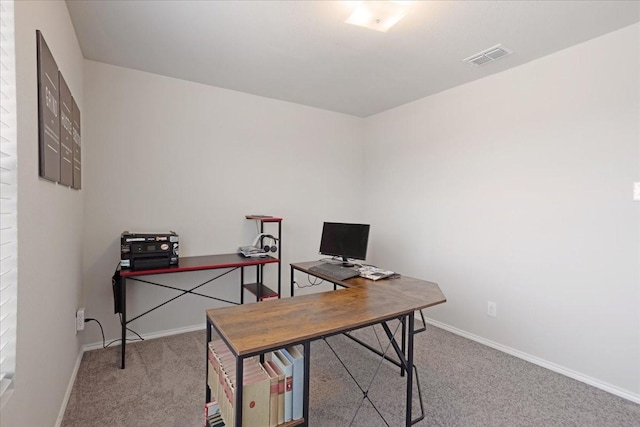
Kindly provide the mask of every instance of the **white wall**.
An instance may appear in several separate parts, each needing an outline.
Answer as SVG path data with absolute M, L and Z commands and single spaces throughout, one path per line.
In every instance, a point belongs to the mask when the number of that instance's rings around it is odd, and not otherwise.
M 41 31 L 81 110 L 85 112 L 83 100 L 83 58 L 64 2 L 49 2 L 15 1 L 17 99 L 19 211 L 18 221 L 19 237 L 18 245 L 19 271 L 17 337 L 17 359 L 15 391 L 1 412 L 0 422 L 1 426 L 47 426 L 55 423 L 71 376 L 80 346 L 74 327 L 75 310 L 82 302 L 81 260 L 83 201 L 84 190 L 78 191 L 40 179 L 38 173 L 38 113 L 36 63 L 36 28 Z
M 369 260 L 404 273 L 439 282 L 449 301 L 427 313 L 437 321 L 567 370 L 636 397 L 640 390 L 640 265 L 638 204 L 631 201 L 631 182 L 639 180 L 639 141 L 638 24 L 511 70 L 435 95 L 364 120 L 329 112 L 85 60 L 85 234 L 84 271 L 87 314 L 104 322 L 108 339 L 118 337 L 117 318 L 112 313 L 110 276 L 118 260 L 118 234 L 123 230 L 178 230 L 183 256 L 230 252 L 256 235 L 254 226 L 243 218 L 247 212 L 284 216 L 283 286 L 288 289 L 288 262 L 316 257 L 321 225 L 323 220 L 368 221 L 372 226 Z M 133 329 L 145 334 L 200 325 L 212 301 L 187 296 L 132 324 Z M 174 293 L 140 284 L 130 286 L 130 315 L 148 309 Z M 237 274 L 212 286 L 229 299 L 237 299 Z M 208 272 L 180 276 L 181 286 L 194 285 L 212 276 Z M 84 337 L 86 344 L 99 341 L 98 329 L 90 325 Z M 498 318 L 486 317 L 487 300 L 498 303 Z M 240 178 L 247 170 L 259 174 L 247 183 Z M 337 152 L 347 157 L 334 164 Z
M 632 182 L 640 180 L 640 77 L 639 57 L 640 23 L 524 65 L 397 108 L 366 119 L 366 216 L 377 233 L 370 256 L 389 268 L 439 283 L 449 302 L 426 313 L 434 319 L 474 335 L 574 371 L 640 398 L 640 202 L 632 202 Z M 487 301 L 497 302 L 497 318 L 487 317 Z
M 242 218 L 248 212 L 284 216 L 283 285 L 288 288 L 288 262 L 316 257 L 322 220 L 371 221 L 370 261 L 383 260 L 385 267 L 439 282 L 450 302 L 429 312 L 433 318 L 476 335 L 580 372 L 637 395 L 640 391 L 640 289 L 639 206 L 631 201 L 631 182 L 639 180 L 639 108 L 638 24 L 523 66 L 363 120 L 339 114 L 83 60 L 64 2 L 18 1 L 16 5 L 19 165 L 19 296 L 16 391 L 0 414 L 2 426 L 53 425 L 79 350 L 79 336 L 85 343 L 98 341 L 99 331 L 90 323 L 83 337 L 72 332 L 75 308 L 86 304 L 88 316 L 103 320 L 108 338 L 118 336 L 117 319 L 112 313 L 110 275 L 118 260 L 118 234 L 123 230 L 177 230 L 181 236 L 182 256 L 233 251 L 255 235 L 254 226 Z M 77 192 L 38 178 L 35 29 L 41 29 L 82 111 L 84 188 Z M 211 302 L 186 296 L 131 326 L 143 334 L 200 324 Z M 149 307 L 162 294 L 137 284 L 130 294 L 132 312 Z M 226 296 L 237 298 L 236 277 L 221 282 Z M 498 318 L 486 317 L 487 299 L 498 303 Z M 206 274 L 196 274 L 183 280 L 193 284 Z M 258 174 L 258 178 L 241 179 L 247 170 Z M 379 196 L 388 200 L 383 204 L 368 202 Z
M 117 319 L 114 315 L 110 279 L 119 259 L 119 236 L 122 231 L 177 231 L 180 236 L 181 256 L 188 256 L 235 252 L 238 246 L 251 243 L 257 233 L 255 222 L 244 219 L 245 214 L 265 214 L 283 217 L 283 294 L 288 297 L 289 263 L 316 257 L 323 220 L 361 220 L 363 180 L 362 119 L 350 116 L 85 60 L 85 100 L 87 105 L 83 130 L 84 144 L 85 227 L 84 276 L 87 301 L 87 316 L 96 317 L 104 324 L 107 338 L 116 338 L 119 332 Z M 217 302 L 188 295 L 131 324 L 132 329 L 145 334 L 204 324 L 206 308 L 216 307 Z M 128 317 L 145 311 L 177 292 L 135 283 L 128 287 Z M 203 288 L 204 293 L 214 293 L 236 301 L 239 297 L 239 272 Z M 184 286 L 197 285 L 219 271 L 163 276 L 159 280 Z M 94 343 L 100 340 L 98 327 L 88 326 L 84 342 Z

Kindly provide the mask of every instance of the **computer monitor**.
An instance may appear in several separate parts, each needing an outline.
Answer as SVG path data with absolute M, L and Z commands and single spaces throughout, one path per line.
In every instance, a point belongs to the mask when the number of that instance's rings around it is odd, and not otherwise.
M 324 222 L 320 246 L 320 254 L 333 256 L 342 258 L 344 266 L 352 266 L 348 260 L 350 258 L 362 260 L 366 259 L 368 240 L 370 225 L 366 224 L 337 223 L 335 222 Z

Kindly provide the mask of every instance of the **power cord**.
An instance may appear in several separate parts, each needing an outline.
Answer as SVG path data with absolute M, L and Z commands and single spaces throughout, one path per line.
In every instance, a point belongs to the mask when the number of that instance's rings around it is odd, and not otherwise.
M 309 284 L 309 285 L 302 287 L 307 287 L 316 286 L 321 284 L 325 281 L 324 280 L 315 276 L 307 275 L 307 280 Z M 313 280 L 311 280 L 311 277 L 313 277 Z
M 101 331 L 102 337 L 103 348 L 106 348 L 105 343 L 105 337 L 103 328 L 101 324 L 97 319 L 91 318 L 86 318 L 85 320 L 85 324 L 86 322 L 95 321 L 99 326 Z
M 103 348 L 106 348 L 117 342 L 122 340 L 120 338 L 112 340 L 108 343 L 106 343 L 103 326 L 97 319 L 93 318 L 86 318 L 84 322 L 95 321 L 100 328 L 102 337 Z M 134 333 L 139 338 L 126 338 L 126 341 L 130 341 L 134 342 L 141 341 L 145 340 L 138 333 L 127 327 L 126 330 Z M 120 313 L 120 322 L 122 325 L 122 318 Z
M 310 285 L 301 285 L 296 281 L 294 280 L 295 285 L 300 289 L 307 288 L 314 286 L 321 285 L 324 281 L 325 280 L 316 277 L 315 276 L 307 275 L 307 280 L 309 284 Z M 311 277 L 315 277 L 312 282 Z
M 140 341 L 144 341 L 144 337 L 143 339 L 138 333 L 127 327 L 126 326 L 126 330 L 127 330 L 134 333 L 136 335 L 137 335 Z M 121 325 L 123 325 L 122 317 L 122 313 L 119 313 L 118 312 Z M 133 340 L 138 341 L 138 340 L 133 339 Z

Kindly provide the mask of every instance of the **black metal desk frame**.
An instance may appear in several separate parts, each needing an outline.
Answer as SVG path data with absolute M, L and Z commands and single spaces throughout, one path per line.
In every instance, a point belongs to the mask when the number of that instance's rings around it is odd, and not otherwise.
M 261 283 L 263 275 L 262 270 L 265 264 L 280 262 L 272 257 L 245 258 L 236 253 L 216 255 L 188 257 L 181 257 L 178 266 L 159 269 L 134 271 L 129 269 L 121 269 L 120 274 L 122 282 L 120 294 L 121 320 L 121 369 L 125 369 L 126 339 L 127 325 L 134 321 L 183 296 L 189 294 L 207 298 L 234 305 L 238 305 L 244 302 L 244 268 L 256 266 L 257 292 L 257 299 L 260 300 L 262 291 Z M 174 290 L 181 293 L 132 318 L 127 320 L 126 294 L 127 280 L 135 281 Z M 143 279 L 141 276 L 175 273 L 204 270 L 217 270 L 219 269 L 227 269 L 227 271 L 188 289 L 184 289 Z M 239 269 L 240 271 L 240 303 L 197 292 L 195 290 L 224 276 Z M 281 292 L 280 277 L 278 273 L 278 296 Z
M 380 324 L 390 342 L 399 361 L 392 359 L 384 353 L 350 334 L 351 330 L 362 329 L 362 327 L 339 332 L 367 349 L 400 368 L 400 376 L 406 376 L 406 413 L 405 419 L 407 427 L 417 423 L 425 418 L 424 405 L 416 366 L 413 362 L 414 335 L 427 330 L 425 326 L 415 330 L 415 311 L 407 315 L 396 317 L 372 324 L 364 327 Z M 309 274 L 333 284 L 334 291 L 338 286 L 346 288 L 345 284 L 315 274 L 311 271 L 301 269 L 292 264 L 290 276 L 291 280 L 290 287 L 291 296 L 294 297 L 295 285 L 294 271 L 298 271 L 304 274 Z M 416 418 L 412 420 L 412 403 L 414 374 L 418 393 L 421 414 Z M 401 328 L 401 341 L 399 345 L 387 322 L 394 319 L 399 320 Z M 367 394 L 368 390 L 363 390 L 357 382 L 356 383 L 363 393 L 363 398 L 368 398 Z M 424 316 L 421 309 L 419 312 L 424 325 Z M 375 405 L 369 400 L 375 410 L 380 414 Z
M 378 324 L 386 325 L 388 320 L 399 319 L 408 329 L 406 355 L 401 352 L 392 333 L 390 340 L 400 360 L 406 371 L 406 403 L 405 426 L 409 427 L 416 423 L 424 418 L 424 409 L 421 417 L 412 420 L 413 371 L 407 366 L 413 366 L 414 330 L 414 312 L 399 317 L 392 316 L 384 320 L 351 328 L 346 328 L 335 333 L 300 341 L 292 342 L 288 345 L 302 345 L 304 352 L 303 421 L 300 425 L 309 426 L 310 363 L 311 359 L 310 342 L 360 329 Z M 280 345 L 256 352 L 239 355 L 235 352 L 231 343 L 227 341 L 225 336 L 207 316 L 206 338 L 209 343 L 212 339 L 212 328 L 216 330 L 217 334 L 224 341 L 236 358 L 236 378 L 243 378 L 243 371 L 244 359 L 279 349 Z M 235 427 L 242 427 L 242 406 L 243 392 L 242 387 L 237 387 L 235 399 Z M 211 398 L 211 391 L 205 381 L 205 402 L 209 402 Z M 209 353 L 205 353 L 206 361 Z

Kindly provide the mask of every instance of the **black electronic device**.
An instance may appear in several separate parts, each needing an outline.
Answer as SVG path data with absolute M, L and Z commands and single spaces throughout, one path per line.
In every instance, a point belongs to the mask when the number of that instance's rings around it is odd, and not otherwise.
M 341 257 L 343 266 L 353 266 L 348 260 L 350 258 L 362 260 L 366 259 L 368 240 L 370 225 L 366 224 L 338 223 L 334 222 L 324 222 L 320 246 L 319 254 Z
M 179 239 L 177 234 L 172 231 L 168 233 L 131 233 L 126 231 L 121 234 L 121 267 L 136 270 L 140 270 L 164 268 L 172 266 L 177 266 L 179 261 Z
M 120 275 L 120 270 L 117 268 L 112 277 L 112 287 L 114 302 L 114 314 L 122 313 L 122 279 Z

